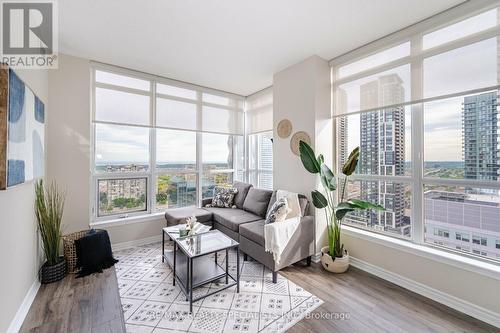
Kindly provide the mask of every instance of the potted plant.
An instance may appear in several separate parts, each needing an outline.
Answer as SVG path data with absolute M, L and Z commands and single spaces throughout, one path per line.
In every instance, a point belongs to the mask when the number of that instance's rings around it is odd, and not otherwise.
M 44 187 L 43 180 L 39 180 L 35 185 L 35 212 L 38 228 L 42 241 L 42 245 L 46 260 L 42 266 L 39 273 L 39 277 L 42 284 L 50 283 L 58 281 L 64 278 L 67 272 L 67 266 L 64 257 L 60 256 L 61 234 L 61 223 L 64 205 L 64 196 L 53 182 L 49 187 Z
M 355 171 L 359 158 L 359 147 L 355 148 L 350 154 L 346 162 L 342 167 L 343 179 L 336 177 L 330 169 L 324 162 L 324 156 L 321 154 L 316 157 L 314 151 L 307 143 L 300 141 L 299 145 L 300 157 L 305 169 L 311 173 L 320 175 L 321 181 L 325 195 L 316 190 L 311 192 L 312 200 L 314 206 L 319 209 L 325 209 L 325 215 L 327 220 L 328 240 L 328 246 L 321 248 L 321 261 L 324 268 L 329 271 L 336 273 L 343 273 L 349 268 L 349 255 L 341 241 L 341 231 L 342 221 L 346 214 L 350 212 L 372 209 L 381 211 L 385 209 L 380 205 L 357 199 L 346 199 L 346 194 L 348 182 L 348 177 Z M 334 194 L 337 189 L 337 185 L 342 180 L 341 193 L 337 201 Z

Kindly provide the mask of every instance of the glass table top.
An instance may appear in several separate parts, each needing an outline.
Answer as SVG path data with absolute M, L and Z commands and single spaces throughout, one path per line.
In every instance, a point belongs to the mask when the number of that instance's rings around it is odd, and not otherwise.
M 184 229 L 186 226 L 186 224 L 181 224 L 177 225 L 171 226 L 164 228 L 164 231 L 168 234 L 171 239 L 176 239 L 181 238 L 180 233 L 179 234 L 180 229 Z M 199 234 L 204 233 L 210 231 L 211 227 L 209 226 L 204 226 L 204 230 L 201 230 L 203 231 L 196 233 Z M 186 237 L 188 236 L 184 236 L 182 237 Z
M 218 230 L 214 230 L 206 232 L 190 236 L 184 237 L 179 237 L 175 238 L 175 241 L 189 257 L 195 257 L 237 246 L 240 244 Z

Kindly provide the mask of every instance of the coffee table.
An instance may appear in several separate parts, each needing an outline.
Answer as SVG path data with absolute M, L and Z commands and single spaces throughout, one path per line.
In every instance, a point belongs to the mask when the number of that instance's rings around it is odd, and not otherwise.
M 166 260 L 173 271 L 173 285 L 177 283 L 189 302 L 190 313 L 192 310 L 192 303 L 234 286 L 236 286 L 237 293 L 239 293 L 239 280 L 240 276 L 239 269 L 239 243 L 230 238 L 218 230 L 213 230 L 190 236 L 180 237 L 177 226 L 163 228 L 162 237 L 162 262 Z M 225 277 L 226 285 L 216 290 L 195 298 L 193 298 L 193 289 Z M 236 249 L 237 263 L 236 278 L 229 274 L 228 264 L 229 252 L 232 247 Z M 220 251 L 226 251 L 225 269 L 219 265 L 217 258 Z M 165 251 L 164 247 L 166 235 L 173 240 L 173 251 Z M 213 253 L 215 254 L 214 260 L 208 256 Z

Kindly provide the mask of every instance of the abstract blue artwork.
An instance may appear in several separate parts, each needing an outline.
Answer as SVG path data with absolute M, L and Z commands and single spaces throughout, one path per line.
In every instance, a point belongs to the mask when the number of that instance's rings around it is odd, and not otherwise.
M 12 69 L 8 69 L 8 86 L 6 112 L 6 117 L 2 117 L 1 121 L 7 121 L 6 132 L 6 140 L 0 140 L 0 144 L 6 142 L 5 152 L 6 160 L 5 175 L 1 175 L 4 179 L 4 188 L 0 185 L 0 189 L 3 189 L 21 184 L 44 176 L 44 129 L 45 113 L 44 104 L 20 78 Z

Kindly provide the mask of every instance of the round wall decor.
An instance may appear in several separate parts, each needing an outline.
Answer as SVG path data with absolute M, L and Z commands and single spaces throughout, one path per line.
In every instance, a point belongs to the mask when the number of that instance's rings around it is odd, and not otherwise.
M 290 135 L 292 131 L 292 124 L 289 119 L 284 119 L 280 121 L 277 126 L 277 132 L 279 137 L 284 139 L 290 136 Z
M 295 133 L 292 137 L 290 141 L 290 148 L 293 153 L 298 156 L 300 155 L 299 150 L 299 145 L 300 141 L 303 141 L 310 145 L 311 144 L 311 140 L 309 136 L 306 132 L 302 131 L 300 131 Z

